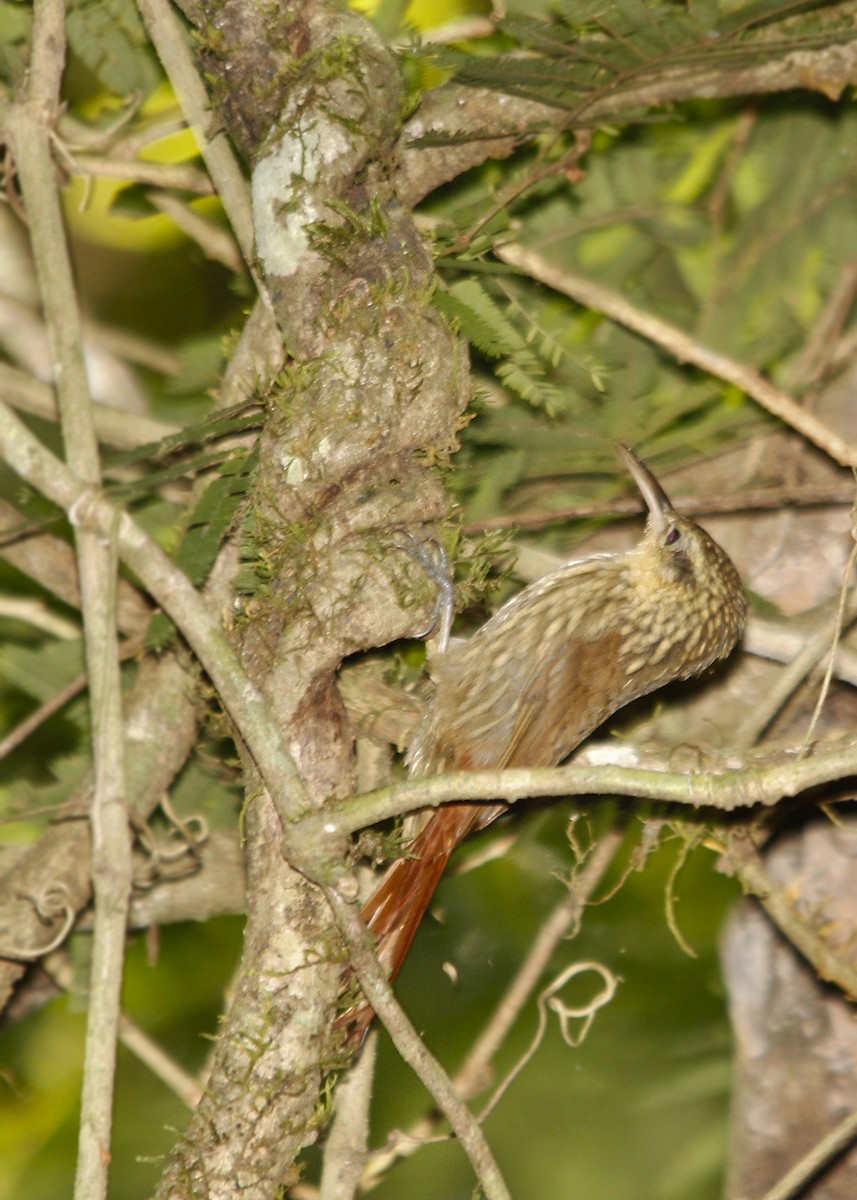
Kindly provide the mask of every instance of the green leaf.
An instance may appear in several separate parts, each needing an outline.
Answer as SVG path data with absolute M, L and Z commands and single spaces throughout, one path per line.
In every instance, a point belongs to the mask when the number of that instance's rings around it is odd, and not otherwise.
M 82 639 L 75 638 L 66 640 L 48 640 L 35 647 L 10 642 L 0 648 L 0 677 L 41 704 L 50 699 L 63 687 L 85 672 L 84 652 Z
M 208 484 L 188 517 L 186 528 L 173 558 L 196 588 L 203 585 L 218 553 L 235 519 L 239 507 L 254 477 L 257 456 L 255 451 L 234 452 Z M 146 640 L 148 647 L 160 649 L 171 641 L 175 632 L 174 624 L 164 613 L 157 613 L 150 623 Z
M 32 7 L 4 0 L 0 5 L 0 79 L 12 86 L 21 77 L 28 60 L 28 48 L 32 23 Z
M 438 288 L 434 295 L 434 304 L 446 316 L 456 321 L 462 334 L 487 356 L 494 358 L 501 358 L 525 350 L 525 344 L 521 336 L 480 284 L 474 279 L 460 281 L 446 288 Z
M 255 452 L 236 453 L 223 466 L 220 474 L 213 478 L 202 494 L 190 515 L 185 533 L 175 557 L 176 562 L 196 587 L 204 583 L 240 505 L 252 481 L 257 458 Z
M 104 88 L 122 96 L 135 91 L 148 95 L 161 80 L 159 67 L 149 44 L 143 25 L 132 0 L 72 0 L 67 6 L 66 29 L 70 49 L 93 73 Z

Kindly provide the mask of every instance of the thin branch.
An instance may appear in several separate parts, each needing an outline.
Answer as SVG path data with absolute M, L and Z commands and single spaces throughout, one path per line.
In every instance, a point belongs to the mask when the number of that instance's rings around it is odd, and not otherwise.
M 131 840 L 126 808 L 123 727 L 116 619 L 116 562 L 112 543 L 94 531 L 77 529 L 76 539 L 90 693 L 95 784 L 91 807 L 92 865 L 95 917 L 75 1196 L 92 1200 L 106 1196 L 110 1153 L 117 1038 L 129 899 L 132 879 Z M 98 441 L 92 414 L 83 349 L 83 336 L 51 149 L 65 57 L 63 0 L 44 0 L 34 11 L 31 69 L 24 98 L 9 109 L 8 131 L 24 202 L 43 309 L 55 363 L 56 388 L 66 459 L 79 478 L 96 487 L 100 484 Z
M 45 602 L 39 599 L 0 595 L 0 616 L 27 624 L 54 637 L 65 640 L 80 637 L 80 629 L 77 624 L 51 611 Z
M 790 1200 L 804 1194 L 804 1187 L 824 1168 L 828 1166 L 847 1149 L 852 1146 L 857 1138 L 857 1111 L 851 1111 L 828 1135 L 823 1138 L 786 1173 L 774 1186 L 765 1193 L 761 1200 Z
M 844 618 L 848 622 L 857 614 L 857 590 L 849 594 L 843 590 L 842 602 L 845 607 L 842 612 L 836 612 L 813 634 L 803 644 L 801 648 L 743 724 L 738 734 L 739 745 L 750 746 L 756 742 L 780 710 L 823 656 L 829 652 L 831 672 L 834 665 L 839 632 Z M 811 728 L 806 739 L 811 736 Z
M 80 607 L 80 593 L 74 553 L 68 543 L 50 533 L 42 532 L 44 522 L 27 523 L 26 517 L 0 496 L 0 556 L 57 598 L 74 607 Z M 132 636 L 148 624 L 151 613 L 150 607 L 137 588 L 125 579 L 119 581 L 118 600 L 118 620 L 121 631 Z
M 145 821 L 160 802 L 196 741 L 196 723 L 191 674 L 172 654 L 141 662 L 124 702 L 129 727 L 125 739 L 129 802 L 136 820 Z M 15 929 L 16 940 L 33 949 L 45 941 L 45 919 L 38 916 L 32 901 L 21 897 L 48 896 L 53 885 L 62 881 L 67 904 L 77 915 L 91 899 L 91 839 L 85 817 L 91 805 L 92 779 L 87 773 L 37 843 L 24 848 L 15 861 L 3 862 L 3 877 L 0 886 L 0 927 Z M 4 1008 L 23 971 L 21 965 L 0 959 L 0 1011 Z M 58 911 L 50 930 L 55 933 L 63 914 Z
M 665 349 L 680 362 L 690 362 L 713 375 L 736 385 L 763 407 L 817 446 L 843 466 L 857 465 L 857 449 L 774 385 L 759 372 L 734 359 L 705 347 L 683 330 L 634 306 L 622 295 L 592 281 L 557 267 L 538 253 L 516 244 L 494 247 L 497 257 L 518 268 L 531 277 L 590 309 L 602 313 Z
M 93 401 L 92 410 L 98 440 L 121 449 L 132 449 L 147 443 L 157 441 L 176 432 L 176 426 L 143 415 L 132 413 Z M 53 388 L 23 371 L 0 362 L 0 395 L 4 402 L 22 411 L 51 420 L 56 420 L 58 413 L 56 395 Z
M 0 762 L 26 740 L 33 732 L 48 720 L 85 689 L 88 683 L 88 673 L 84 672 L 74 678 L 24 719 L 0 741 Z M 125 660 L 139 653 L 143 644 L 141 638 L 134 638 L 120 647 L 119 658 Z
M 234 152 L 224 132 L 219 131 L 209 138 L 207 131 L 211 124 L 211 104 L 175 11 L 167 0 L 139 0 L 138 6 L 148 33 L 180 102 L 188 124 L 193 130 L 216 191 L 225 209 L 245 260 L 262 295 L 266 290 L 254 271 L 254 235 L 248 185 Z
M 81 174 L 107 178 L 113 178 L 150 185 L 160 188 L 170 188 L 202 195 L 214 195 L 214 189 L 209 177 L 197 167 L 182 163 L 169 163 L 87 154 L 76 154 L 63 147 L 63 151 L 71 169 Z
M 580 106 L 577 121 L 570 121 L 568 111 L 539 101 L 453 81 L 428 92 L 421 105 L 405 125 L 399 145 L 397 187 L 403 202 L 412 206 L 442 184 L 487 160 L 507 157 L 521 144 L 531 142 L 540 132 L 567 128 L 572 123 L 579 127 L 583 118 L 592 126 L 616 118 L 633 121 L 642 109 L 669 106 L 688 99 L 759 95 L 798 89 L 814 89 L 835 100 L 857 77 L 857 40 L 812 49 L 782 45 L 762 59 L 728 67 L 703 51 L 696 62 L 673 66 L 665 62 L 643 79 L 626 79 L 623 86 L 602 89 Z M 461 139 L 439 147 L 421 142 L 432 131 Z
M 748 654 L 782 663 L 790 663 L 800 652 L 808 636 L 812 636 L 813 628 L 807 630 L 805 621 L 763 617 L 752 613 L 742 643 L 742 649 Z M 833 669 L 838 679 L 857 688 L 857 650 L 851 645 L 841 643 L 837 646 Z
M 843 265 L 838 279 L 810 332 L 802 351 L 790 374 L 792 386 L 804 387 L 817 382 L 827 374 L 845 323 L 852 309 L 857 291 L 857 259 L 853 259 Z
M 221 263 L 234 273 L 239 274 L 244 270 L 244 262 L 239 248 L 230 232 L 207 219 L 173 194 L 162 190 L 147 192 L 148 199 L 158 211 L 169 217 L 184 234 L 198 244 L 207 258 Z
M 280 730 L 262 694 L 246 672 L 226 636 L 219 618 L 168 556 L 127 514 L 121 513 L 105 497 L 85 485 L 32 434 L 7 406 L 0 403 L 0 450 L 13 470 L 67 512 L 73 524 L 93 529 L 101 538 L 114 534 L 120 556 L 137 575 L 145 588 L 181 629 L 208 674 L 268 785 L 285 828 L 311 809 L 311 803 Z M 324 832 L 314 848 L 321 859 L 332 839 Z
M 369 1128 L 369 1114 L 377 1053 L 377 1031 L 371 1030 L 362 1048 L 359 1059 L 346 1076 L 337 1086 L 334 1103 L 334 1115 L 326 1137 L 323 1166 L 317 1200 L 354 1200 L 362 1181 L 363 1167 L 367 1151 Z
M 466 1098 L 473 1095 L 484 1088 L 492 1060 L 543 976 L 557 945 L 579 921 L 585 905 L 615 857 L 624 837 L 624 829 L 612 829 L 600 839 L 583 867 L 573 878 L 566 894 L 544 923 L 529 952 L 455 1077 L 454 1083 Z
M 585 1039 L 598 1011 L 613 1000 L 621 978 L 598 961 L 583 961 L 570 964 L 542 990 L 536 1001 L 538 1016 L 537 1026 L 529 1045 L 497 1087 L 488 1103 L 479 1114 L 480 1121 L 485 1121 L 512 1084 L 533 1058 L 544 1040 L 550 1011 L 556 1015 L 563 1040 L 570 1048 L 577 1049 Z M 603 987 L 585 1005 L 571 1007 L 559 998 L 559 993 L 572 978 L 583 973 L 594 973 L 600 976 Z M 578 1029 L 573 1030 L 571 1024 L 579 1021 Z
M 848 583 L 857 561 L 857 526 L 852 526 L 852 533 L 855 543 L 851 550 L 843 578 L 835 620 L 830 641 L 828 659 L 818 697 L 804 740 L 805 746 L 811 745 L 830 687 L 835 672 L 837 652 L 846 625 L 851 623 L 857 614 L 857 590 L 849 592 Z M 857 515 L 856 507 L 853 515 Z
M 851 505 L 854 500 L 854 483 L 831 484 L 813 483 L 794 486 L 778 485 L 746 489 L 735 493 L 722 493 L 718 495 L 687 495 L 678 497 L 675 506 L 680 513 L 696 516 L 710 514 L 747 512 L 772 509 Z M 639 501 L 617 496 L 614 500 L 583 503 L 562 508 L 508 513 L 464 523 L 460 529 L 466 536 L 497 529 L 528 530 L 570 521 L 604 516 L 639 517 Z
M 85 689 L 89 676 L 84 672 L 73 679 L 19 723 L 0 742 L 0 762 L 20 745 L 36 730 Z
M 538 985 L 557 946 L 579 922 L 585 904 L 615 856 L 623 838 L 623 830 L 610 830 L 598 843 L 564 896 L 544 922 L 528 953 L 453 1079 L 454 1087 L 464 1099 L 469 1099 L 483 1091 L 490 1081 L 494 1057 Z M 392 1143 L 378 1150 L 366 1164 L 362 1177 L 363 1190 L 367 1190 L 378 1183 L 396 1161 L 414 1152 L 436 1132 L 437 1118 L 430 1116 L 420 1119 L 405 1132 L 393 1137 Z
M 804 957 L 823 981 L 836 983 L 851 999 L 857 1000 L 857 966 L 846 957 L 832 950 L 824 936 L 824 928 L 812 923 L 799 909 L 789 889 L 778 887 L 767 871 L 764 861 L 749 837 L 742 833 L 734 833 L 726 840 L 725 856 L 745 889 L 756 897 L 771 919 L 789 941 Z
M 488 1200 L 511 1200 L 510 1194 L 479 1125 L 440 1064 L 430 1053 L 397 1001 L 384 971 L 370 944 L 370 937 L 353 899 L 346 899 L 336 887 L 324 886 L 324 892 L 349 951 L 350 961 L 366 998 L 387 1029 L 399 1054 L 418 1076 L 445 1116 L 468 1157 Z
M 769 807 L 806 790 L 857 774 L 857 742 L 819 743 L 808 757 L 798 759 L 797 752 L 726 758 L 710 771 L 688 774 L 636 767 L 573 764 L 556 768 L 456 771 L 424 779 L 410 779 L 391 786 L 341 800 L 331 800 L 321 813 L 308 813 L 300 822 L 294 836 L 302 839 L 302 827 L 315 829 L 317 838 L 344 837 L 370 825 L 422 808 L 435 807 L 445 802 L 502 800 L 507 803 L 538 796 L 615 795 L 666 801 L 697 809 L 709 808 L 726 813 L 758 805 Z
M 191 1109 L 195 1108 L 202 1094 L 202 1088 L 199 1082 L 180 1067 L 152 1038 L 124 1013 L 120 1015 L 119 1034 L 122 1043 Z

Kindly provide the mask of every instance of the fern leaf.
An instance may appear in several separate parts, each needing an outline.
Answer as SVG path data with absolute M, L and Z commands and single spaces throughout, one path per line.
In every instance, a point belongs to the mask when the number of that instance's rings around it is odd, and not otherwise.
M 467 279 L 437 290 L 434 297 L 435 304 L 444 315 L 455 320 L 459 326 L 461 333 L 483 353 L 492 358 L 502 358 L 525 349 L 524 340 L 478 281 Z

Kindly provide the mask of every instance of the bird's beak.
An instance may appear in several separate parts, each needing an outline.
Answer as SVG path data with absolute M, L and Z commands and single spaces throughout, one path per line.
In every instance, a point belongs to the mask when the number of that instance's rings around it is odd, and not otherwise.
M 669 499 L 657 480 L 643 461 L 639 458 L 625 445 L 617 443 L 618 450 L 627 468 L 638 488 L 649 510 L 649 526 L 657 531 L 666 528 L 669 518 L 674 512 Z

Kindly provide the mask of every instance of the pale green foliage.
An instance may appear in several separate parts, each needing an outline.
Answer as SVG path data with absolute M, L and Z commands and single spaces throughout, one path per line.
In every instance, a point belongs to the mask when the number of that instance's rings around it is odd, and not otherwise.
M 12 0 L 0 0 L 0 80 L 8 83 L 18 77 L 24 68 L 28 47 L 32 15 L 30 8 Z
M 132 0 L 74 0 L 69 4 L 66 28 L 70 49 L 93 73 L 105 89 L 122 95 L 137 90 L 145 94 L 152 90 L 158 79 L 158 67 L 149 47 L 140 17 Z
M 617 468 L 614 440 L 637 444 L 657 469 L 697 459 L 757 430 L 767 418 L 737 390 L 678 363 L 637 335 L 510 270 L 491 255 L 497 239 L 515 237 L 566 270 L 593 280 L 799 393 L 798 358 L 846 263 L 857 257 L 854 187 L 857 170 L 857 116 L 848 98 L 838 104 L 808 92 L 689 103 L 649 110 L 624 96 L 670 70 L 756 64 L 796 47 L 818 48 L 851 36 L 841 4 L 570 0 L 559 7 L 531 3 L 525 16 L 510 14 L 494 40 L 422 53 L 465 83 L 549 101 L 575 125 L 593 127 L 580 180 L 543 170 L 572 148 L 569 133 L 543 132 L 509 160 L 484 163 L 426 200 L 440 277 L 432 303 L 471 342 L 476 400 L 448 477 L 467 524 L 500 517 L 532 516 L 546 548 L 572 553 L 581 523 L 549 524 L 556 509 L 609 500 L 628 486 Z M 703 955 L 697 964 L 682 962 L 661 915 L 667 851 L 659 850 L 654 872 L 633 876 L 615 902 L 588 913 L 574 954 L 606 954 L 631 981 L 579 1057 L 544 1046 L 488 1124 L 523 1179 L 516 1194 L 708 1200 L 718 1194 L 725 1123 L 725 1022 L 716 981 L 716 927 L 728 887 L 698 854 L 691 861 L 679 920 Z M 236 529 L 255 463 L 230 440 L 260 424 L 263 410 L 240 408 L 208 418 L 210 371 L 224 327 L 239 328 L 245 315 L 223 274 L 213 274 L 195 251 L 135 260 L 79 245 L 79 273 L 86 306 L 111 320 L 114 295 L 125 304 L 120 323 L 143 335 L 194 346 L 177 381 L 143 377 L 155 415 L 182 427 L 174 437 L 123 455 L 105 454 L 108 487 L 201 584 L 226 536 Z M 562 810 L 557 806 L 533 823 L 507 858 L 450 880 L 440 898 L 449 920 L 429 925 L 400 984 L 408 1006 L 449 1062 L 460 1056 L 561 891 L 570 866 Z M 56 1043 L 73 1037 L 62 1017 L 51 1013 L 11 1033 L 14 1081 L 0 1111 L 12 1195 L 69 1194 L 74 1159 L 64 1134 L 76 1118 L 76 1087 L 56 1083 Z M 45 826 L 27 810 L 64 800 L 89 766 L 87 704 L 80 697 L 5 761 L 2 800 L 22 818 L 9 837 L 33 839 Z M 186 967 L 197 931 L 166 946 L 158 967 L 133 966 L 128 1007 L 199 1061 L 199 1028 L 213 1029 L 223 980 Z M 130 0 L 79 0 L 68 12 L 71 52 L 101 86 L 129 96 L 159 79 Z M 0 696 L 5 731 L 83 670 L 81 643 L 3 615 Z M 116 1149 L 117 1198 L 135 1200 L 149 1193 L 158 1166 L 137 1161 L 162 1149 L 184 1117 L 145 1074 L 147 1128 L 133 1070 L 122 1065 L 117 1113 L 127 1144 Z M 216 716 L 171 799 L 183 817 L 203 809 L 231 825 L 237 811 L 234 764 Z M 378 1190 L 379 1198 L 468 1195 L 471 1179 L 452 1144 L 417 1153 Z M 460 563 L 465 604 L 491 603 L 488 568 L 508 567 L 504 532 L 480 542 L 445 531 Z M 26 63 L 27 9 L 0 1 L 0 77 L 10 81 Z M 386 1059 L 380 1118 L 400 1127 L 425 1107 L 424 1095 Z M 6 473 L 1 492 L 29 518 L 71 541 L 72 531 Z M 2 590 L 73 621 L 77 614 L 3 563 Z M 244 527 L 247 590 L 263 576 L 258 532 L 250 518 Z M 564 1162 L 555 1124 L 559 1104 L 576 1114 L 564 1135 L 575 1161 Z M 595 96 L 612 100 L 610 122 L 590 120 L 586 106 Z M 233 944 L 206 956 L 227 974 Z M 448 960 L 462 965 L 455 990 L 441 969 Z M 447 1173 L 426 1169 L 421 1154 L 435 1154 Z M 435 129 L 423 144 L 462 140 Z M 620 1115 L 607 1122 L 591 1092 Z M 389 22 L 403 6 L 384 5 Z
M 453 320 L 459 332 L 471 342 L 473 346 L 490 358 L 502 360 L 497 369 L 497 376 L 512 392 L 533 404 L 544 408 L 550 413 L 556 409 L 557 390 L 544 379 L 547 365 L 528 345 L 522 336 L 476 279 L 467 279 L 451 285 L 448 289 L 438 288 L 434 298 L 435 304 L 445 315 Z
M 524 510 L 571 507 L 591 496 L 592 472 L 611 471 L 611 442 L 622 437 L 652 455 L 692 454 L 751 432 L 766 417 L 732 388 L 677 363 L 638 337 L 513 273 L 485 273 L 493 239 L 517 236 L 556 265 L 608 286 L 638 306 L 688 331 L 703 344 L 771 374 L 788 389 L 797 359 L 844 262 L 856 251 L 851 201 L 857 168 L 853 109 L 804 94 L 747 107 L 741 100 L 699 101 L 670 113 L 653 110 L 654 123 L 596 130 L 579 183 L 541 176 L 545 162 L 562 157 L 563 137 L 551 136 L 503 166 L 488 163 L 433 205 L 441 271 L 456 270 L 450 292 L 469 301 L 456 313 L 461 327 L 485 355 L 502 360 L 496 376 L 529 405 L 492 402 L 467 432 L 465 455 L 475 474 L 455 479 L 472 517 L 489 516 L 504 501 Z M 509 17 L 502 29 L 533 53 L 521 60 L 507 41 L 499 54 L 426 50 L 466 83 L 545 99 L 551 94 L 585 117 L 587 88 L 621 107 L 623 90 L 652 79 L 667 55 L 671 70 L 700 63 L 750 64 L 773 47 L 832 45 L 850 33 L 840 5 L 790 6 L 647 5 L 566 5 L 564 21 Z M 454 252 L 505 187 L 512 198 L 477 234 L 464 254 Z M 489 301 L 477 306 L 472 297 L 488 293 Z

